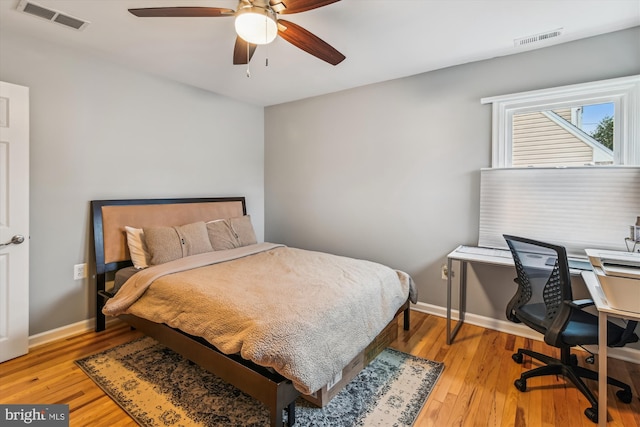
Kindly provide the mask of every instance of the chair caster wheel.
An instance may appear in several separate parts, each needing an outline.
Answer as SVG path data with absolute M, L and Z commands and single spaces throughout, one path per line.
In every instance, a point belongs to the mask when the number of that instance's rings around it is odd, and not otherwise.
M 594 423 L 598 423 L 598 410 L 595 408 L 592 407 L 585 409 L 584 413 L 587 418 Z
M 524 392 L 526 391 L 526 380 L 520 379 L 518 379 L 514 381 L 514 385 L 519 391 Z
M 523 363 L 523 355 L 520 353 L 516 353 L 512 355 L 512 358 L 516 363 L 521 364 Z
M 616 395 L 620 401 L 627 404 L 631 403 L 632 399 L 632 394 L 630 390 L 621 389 L 616 392 Z

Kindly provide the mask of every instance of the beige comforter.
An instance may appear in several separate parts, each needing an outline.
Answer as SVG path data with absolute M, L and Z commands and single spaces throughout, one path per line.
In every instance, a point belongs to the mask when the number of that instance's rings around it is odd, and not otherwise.
M 292 380 L 297 390 L 309 394 L 324 386 L 376 337 L 391 320 L 410 294 L 415 303 L 415 291 L 411 278 L 406 274 L 376 263 L 266 243 L 223 251 L 216 251 L 184 258 L 144 270 L 134 275 L 104 307 L 103 312 L 108 315 L 128 313 L 179 329 L 190 334 L 203 337 L 221 351 L 228 354 L 236 353 L 260 365 L 273 368 L 282 375 Z

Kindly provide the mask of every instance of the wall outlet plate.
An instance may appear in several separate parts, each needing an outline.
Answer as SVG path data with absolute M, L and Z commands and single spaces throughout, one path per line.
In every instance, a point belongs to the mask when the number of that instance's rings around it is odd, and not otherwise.
M 83 279 L 87 277 L 87 265 L 88 264 L 84 263 L 82 264 L 78 264 L 74 265 L 74 269 L 73 276 L 74 280 L 78 280 Z
M 441 267 L 441 279 L 443 280 L 447 280 L 448 278 L 449 273 L 448 269 L 447 264 L 442 264 Z M 451 272 L 451 276 L 453 279 L 454 275 L 454 273 L 452 270 Z

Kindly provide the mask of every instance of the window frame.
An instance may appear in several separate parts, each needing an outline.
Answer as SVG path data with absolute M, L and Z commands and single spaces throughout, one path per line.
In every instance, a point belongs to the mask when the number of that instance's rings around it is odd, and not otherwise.
M 625 77 L 524 92 L 498 96 L 482 98 L 481 104 L 492 104 L 492 168 L 512 168 L 512 122 L 514 114 L 551 109 L 574 107 L 587 104 L 614 103 L 614 166 L 625 165 L 629 166 L 640 165 L 640 75 Z M 611 165 L 597 167 L 611 167 Z

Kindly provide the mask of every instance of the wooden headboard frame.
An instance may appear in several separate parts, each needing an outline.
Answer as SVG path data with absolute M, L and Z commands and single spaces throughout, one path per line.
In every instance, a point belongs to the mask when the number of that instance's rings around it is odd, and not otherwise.
M 189 198 L 153 199 L 97 200 L 91 201 L 92 224 L 96 274 L 96 331 L 105 330 L 105 317 L 101 312 L 105 300 L 113 296 L 106 291 L 106 274 L 128 266 L 132 265 L 126 240 L 125 226 L 140 228 L 154 226 L 168 226 L 181 225 L 199 221 L 209 221 L 246 215 L 245 197 L 225 197 L 223 198 Z

